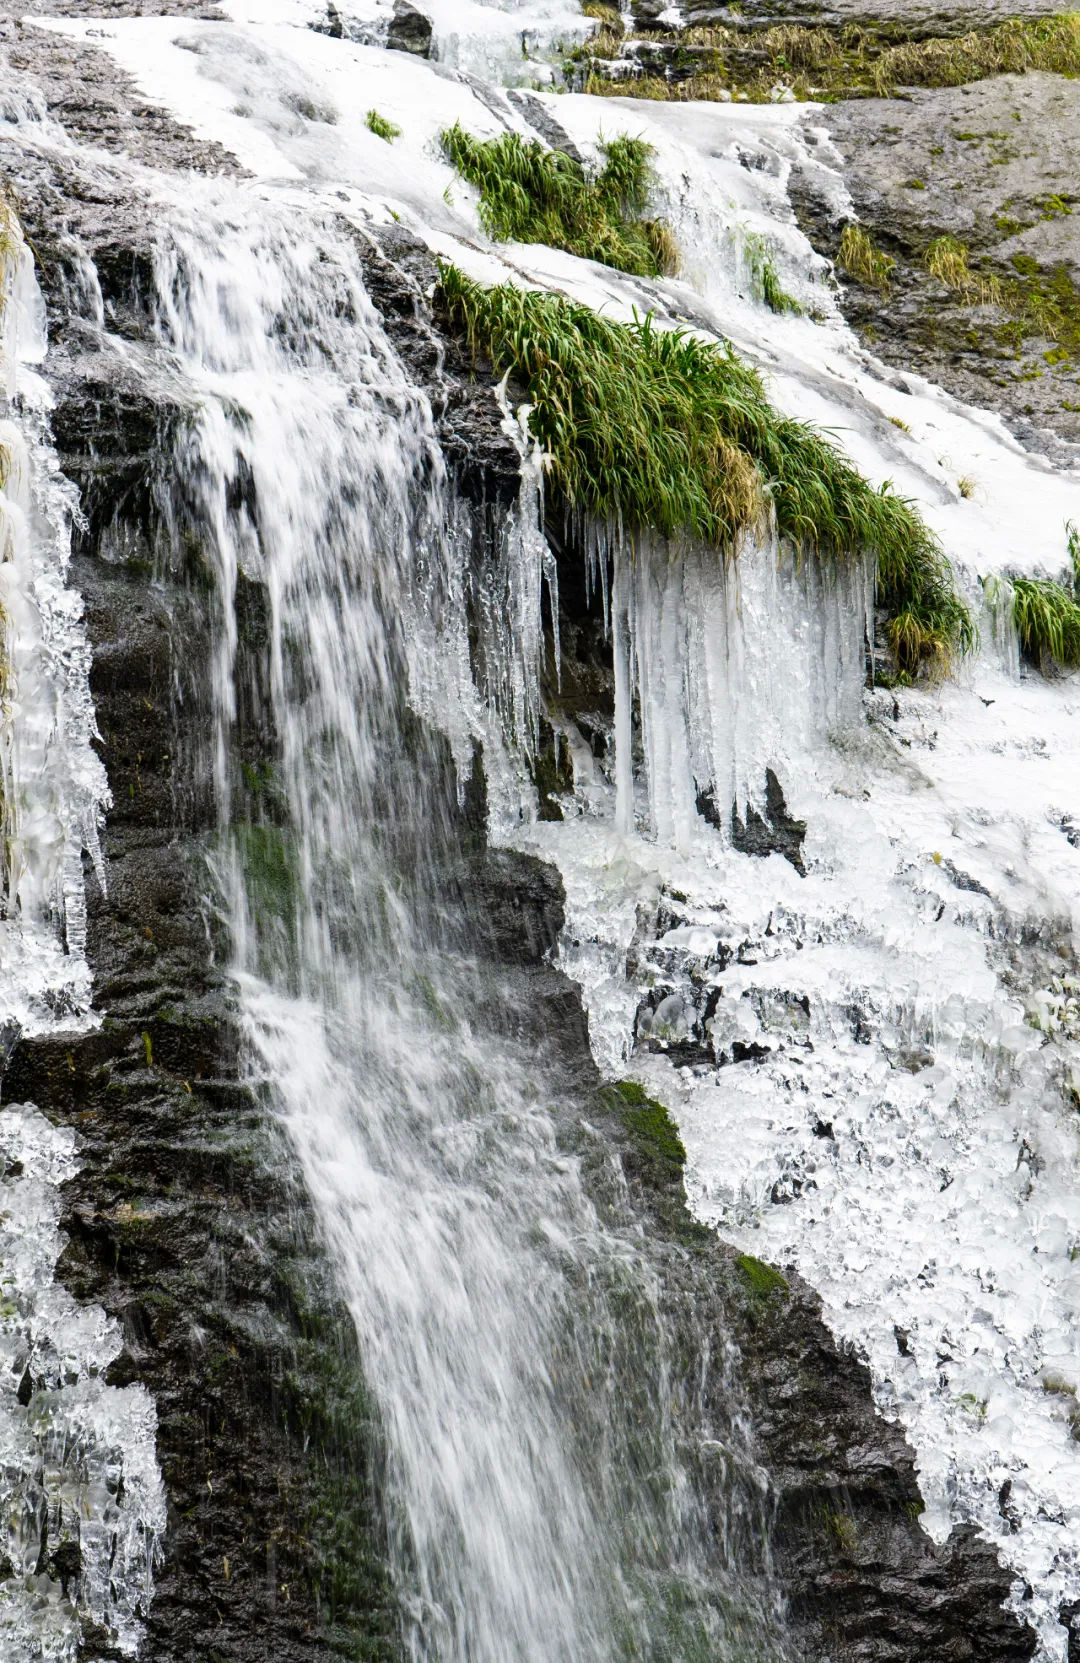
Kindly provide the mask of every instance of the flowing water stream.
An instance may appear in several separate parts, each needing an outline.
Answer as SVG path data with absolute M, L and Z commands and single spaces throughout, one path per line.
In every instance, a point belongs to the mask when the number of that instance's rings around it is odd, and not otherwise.
M 458 795 L 445 745 L 416 732 L 403 707 L 412 669 L 413 706 L 439 701 L 444 725 L 454 731 L 452 675 L 434 689 L 419 656 L 452 666 L 465 656 L 455 509 L 424 398 L 408 382 L 357 279 L 356 245 L 330 220 L 310 219 L 300 240 L 295 217 L 208 202 L 172 220 L 159 252 L 160 330 L 200 403 L 178 479 L 183 509 L 218 560 L 215 751 L 222 816 L 219 876 L 232 933 L 252 1078 L 288 1132 L 313 1197 L 385 1427 L 392 1551 L 410 1657 L 456 1663 L 570 1663 L 590 1659 L 782 1656 L 769 1588 L 746 1575 L 761 1526 L 751 1463 L 731 1513 L 747 1512 L 716 1566 L 706 1509 L 681 1467 L 671 1407 L 680 1394 L 652 1270 L 639 1245 L 604 1230 L 561 1143 L 556 1066 L 500 1029 L 490 1011 L 522 995 L 471 956 L 483 904 L 439 869 L 452 860 Z M 235 753 L 240 655 L 233 598 L 241 575 L 263 585 L 268 612 L 271 713 L 281 752 L 246 808 Z M 539 541 L 510 516 L 505 564 L 525 568 Z

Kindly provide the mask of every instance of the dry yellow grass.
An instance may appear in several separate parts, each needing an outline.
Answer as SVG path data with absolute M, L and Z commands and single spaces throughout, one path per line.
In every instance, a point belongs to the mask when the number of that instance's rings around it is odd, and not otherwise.
M 838 267 L 857 282 L 887 294 L 891 291 L 891 276 L 896 262 L 877 248 L 864 228 L 855 224 L 849 224 L 843 230 L 837 260 Z
M 963 243 L 950 234 L 933 240 L 925 254 L 924 263 L 929 273 L 970 304 L 991 305 L 1003 305 L 1005 300 L 1004 286 L 996 276 L 973 273 L 969 263 L 969 252 Z
M 797 99 L 893 95 L 898 88 L 954 86 L 1000 74 L 1040 70 L 1080 77 L 1080 12 L 1069 12 L 1042 19 L 1017 19 L 959 36 L 885 44 L 871 31 L 850 27 L 841 30 L 785 24 L 752 33 L 721 25 L 691 29 L 678 36 L 648 35 L 649 42 L 696 47 L 705 55 L 701 71 L 680 82 L 649 73 L 619 82 L 616 95 L 682 101 L 738 94 L 752 102 L 769 101 L 777 84 L 788 88 Z M 586 12 L 603 20 L 602 35 L 585 49 L 585 55 L 615 57 L 624 41 L 621 19 L 616 30 L 612 8 L 588 1 Z M 614 92 L 601 76 L 589 77 L 584 90 L 603 95 Z

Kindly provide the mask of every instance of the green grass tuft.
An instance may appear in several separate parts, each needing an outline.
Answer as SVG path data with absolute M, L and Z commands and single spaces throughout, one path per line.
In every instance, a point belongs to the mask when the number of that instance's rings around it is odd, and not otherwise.
M 486 230 L 494 239 L 542 243 L 641 277 L 674 273 L 679 263 L 672 233 L 664 221 L 645 217 L 651 183 L 651 147 L 642 139 L 623 136 L 601 144 L 605 167 L 592 176 L 571 156 L 508 132 L 489 140 L 477 140 L 456 124 L 440 136 L 445 155 L 459 173 L 480 192 L 480 215 Z
M 896 264 L 893 259 L 876 248 L 870 236 L 863 227 L 853 223 L 845 226 L 842 233 L 836 262 L 839 268 L 854 280 L 864 286 L 874 288 L 887 295 L 891 289 L 891 276 Z
M 1012 580 L 1012 614 L 1023 652 L 1037 664 L 1047 658 L 1065 669 L 1080 669 L 1080 603 L 1062 585 L 1050 581 L 1019 578 Z
M 951 235 L 944 235 L 934 239 L 930 244 L 924 257 L 925 266 L 929 273 L 970 304 L 1001 306 L 1004 302 L 1005 293 L 1001 280 L 995 276 L 975 273 L 971 269 L 969 252 L 963 242 Z
M 604 27 L 599 37 L 572 52 L 569 70 L 584 64 L 584 91 L 601 95 L 679 101 L 740 97 L 753 102 L 770 102 L 777 84 L 789 88 L 797 99 L 894 96 L 900 87 L 952 87 L 1003 74 L 1038 70 L 1080 77 L 1080 11 L 1038 19 L 1011 19 L 990 28 L 955 35 L 903 38 L 899 25 L 835 27 L 784 23 L 750 33 L 734 24 L 690 28 L 675 35 L 651 30 L 635 39 L 676 49 L 674 63 L 665 74 L 641 72 L 639 62 L 628 55 L 636 41 Z M 604 59 L 621 57 L 631 72 L 616 75 L 605 72 Z
M 476 355 L 489 359 L 497 377 L 509 372 L 524 386 L 531 406 L 530 424 L 547 454 L 551 483 L 576 510 L 623 531 L 694 537 L 731 557 L 747 534 L 774 526 L 797 560 L 809 555 L 828 562 L 864 552 L 875 557 L 879 598 L 892 618 L 890 639 L 902 674 L 943 664 L 952 652 L 971 650 L 977 638 L 969 613 L 953 587 L 951 567 L 915 507 L 885 485 L 878 491 L 863 478 L 828 436 L 771 408 L 758 373 L 740 361 L 727 343 L 705 342 L 683 330 L 658 329 L 651 314 L 620 324 L 560 295 L 505 285 L 485 287 L 450 265 L 441 265 L 441 293 L 451 323 Z
M 756 298 L 777 314 L 801 314 L 803 309 L 799 302 L 784 290 L 777 272 L 772 251 L 763 237 L 754 234 L 746 238 L 745 248 L 752 289 Z
M 402 129 L 373 108 L 368 111 L 365 118 L 365 125 L 373 134 L 390 143 L 397 137 L 401 135 Z

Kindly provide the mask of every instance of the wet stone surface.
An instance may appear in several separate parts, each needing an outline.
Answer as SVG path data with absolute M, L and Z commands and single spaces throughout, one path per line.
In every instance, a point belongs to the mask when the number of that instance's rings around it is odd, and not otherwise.
M 903 99 L 857 101 L 828 106 L 820 117 L 842 162 L 842 175 L 857 217 L 881 251 L 896 262 L 888 293 L 841 276 L 843 309 L 873 353 L 900 370 L 916 371 L 969 402 L 1001 413 L 1020 442 L 1066 462 L 1070 455 L 1058 441 L 1080 442 L 1080 246 L 1074 214 L 1080 147 L 1080 84 L 1058 76 L 1036 72 L 992 78 L 967 87 L 913 91 Z M 927 250 L 941 236 L 957 238 L 969 252 L 971 271 L 1003 283 L 1008 303 L 1002 306 L 958 293 L 926 270 Z M 820 252 L 837 257 L 843 221 L 811 175 L 795 179 L 792 194 L 802 226 Z M 1028 315 L 1031 300 L 1057 309 Z

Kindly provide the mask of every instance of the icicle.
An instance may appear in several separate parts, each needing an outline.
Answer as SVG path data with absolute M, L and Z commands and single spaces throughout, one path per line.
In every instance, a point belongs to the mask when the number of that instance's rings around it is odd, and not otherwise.
M 630 585 L 626 559 L 618 559 L 615 564 L 610 614 L 613 650 L 615 693 L 616 817 L 616 828 L 624 834 L 634 830 L 634 789 L 632 747 L 632 705 L 633 689 L 631 660 Z

